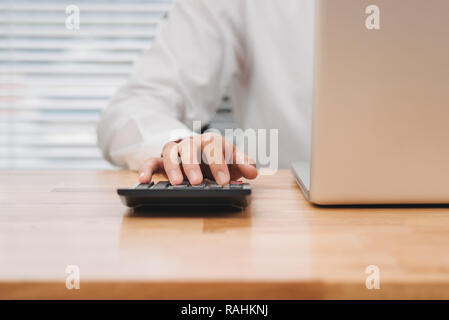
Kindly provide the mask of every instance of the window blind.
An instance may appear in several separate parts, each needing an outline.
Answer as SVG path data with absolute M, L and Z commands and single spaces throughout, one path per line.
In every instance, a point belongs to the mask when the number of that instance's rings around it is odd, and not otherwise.
M 101 109 L 105 107 L 109 98 L 126 79 L 137 55 L 152 42 L 157 26 L 170 8 L 170 0 L 119 0 L 115 1 L 97 0 L 78 0 L 73 3 L 79 7 L 80 30 L 66 28 L 65 22 L 68 15 L 66 11 L 67 2 L 41 1 L 0 0 L 0 168 L 112 168 L 102 157 L 96 143 L 96 127 Z

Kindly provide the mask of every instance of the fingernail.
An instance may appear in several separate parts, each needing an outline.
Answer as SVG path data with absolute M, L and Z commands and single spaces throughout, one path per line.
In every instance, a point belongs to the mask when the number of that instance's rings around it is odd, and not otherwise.
M 178 177 L 178 172 L 174 169 L 170 171 L 170 176 L 173 181 L 177 181 L 179 176 Z
M 145 172 L 141 172 L 139 176 L 141 180 L 145 178 L 146 174 Z
M 227 183 L 227 179 L 225 173 L 222 171 L 218 171 L 217 176 L 218 182 L 221 184 L 225 184 Z
M 189 175 L 191 180 L 194 180 L 192 181 L 197 182 L 200 178 L 196 171 L 197 170 L 191 170 L 189 173 L 191 174 Z

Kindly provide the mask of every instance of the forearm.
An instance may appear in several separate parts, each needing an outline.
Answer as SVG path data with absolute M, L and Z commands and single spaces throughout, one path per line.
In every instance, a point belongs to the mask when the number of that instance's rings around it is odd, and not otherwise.
M 192 135 L 193 121 L 198 120 L 204 125 L 210 120 L 218 107 L 232 76 L 238 71 L 236 55 L 238 50 L 237 39 L 230 24 L 226 18 L 231 15 L 226 13 L 229 9 L 219 1 L 214 2 L 217 6 L 210 6 L 210 1 L 197 0 L 177 2 L 171 13 L 171 19 L 161 28 L 156 41 L 150 49 L 143 52 L 135 64 L 130 79 L 126 85 L 119 90 L 102 114 L 98 130 L 98 141 L 105 157 L 112 163 L 126 168 L 137 169 L 145 159 L 158 156 L 167 142 Z M 231 10 L 237 10 L 238 6 L 234 4 Z
M 112 100 L 109 105 L 102 114 L 98 129 L 98 141 L 101 148 L 106 159 L 112 163 L 121 167 L 136 170 L 140 167 L 142 161 L 148 158 L 159 156 L 163 146 L 168 142 L 192 135 L 192 130 L 182 122 L 175 116 L 167 112 L 167 103 L 157 99 L 142 99 L 142 97 L 134 96 L 123 101 L 117 97 Z M 165 112 L 160 111 L 165 108 Z

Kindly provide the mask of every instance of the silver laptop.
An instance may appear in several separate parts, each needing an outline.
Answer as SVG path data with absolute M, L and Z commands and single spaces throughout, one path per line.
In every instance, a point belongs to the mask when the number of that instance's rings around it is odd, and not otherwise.
M 366 204 L 428 204 L 449 203 L 449 0 L 411 0 L 403 1 L 381 0 L 317 0 L 316 12 L 314 90 L 311 161 L 307 163 L 294 163 L 293 167 L 298 183 L 310 202 L 322 205 Z

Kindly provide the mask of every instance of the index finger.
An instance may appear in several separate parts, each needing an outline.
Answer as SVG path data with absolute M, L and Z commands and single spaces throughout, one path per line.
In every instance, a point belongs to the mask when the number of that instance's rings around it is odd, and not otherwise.
M 163 155 L 163 165 L 166 173 L 172 185 L 177 185 L 182 183 L 184 179 L 183 174 L 180 167 L 178 157 L 179 153 L 178 144 L 174 142 L 171 142 L 164 147 L 162 157 Z

